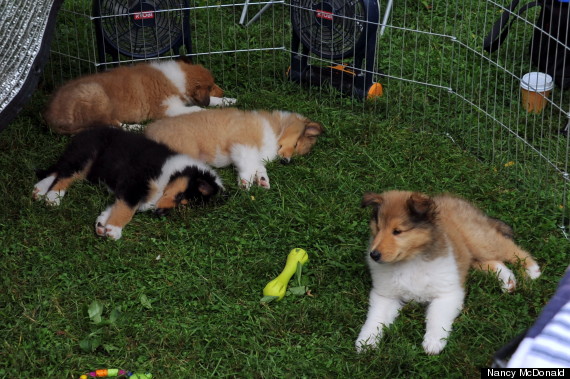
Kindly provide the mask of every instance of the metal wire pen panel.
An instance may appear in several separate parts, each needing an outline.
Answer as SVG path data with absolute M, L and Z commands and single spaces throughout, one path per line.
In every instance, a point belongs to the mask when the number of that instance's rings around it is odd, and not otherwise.
M 481 161 L 513 178 L 532 207 L 550 207 L 557 216 L 556 225 L 569 227 L 569 160 L 570 146 L 567 128 L 570 112 L 570 92 L 557 85 L 547 93 L 538 94 L 546 106 L 539 112 L 527 112 L 520 81 L 526 73 L 539 70 L 529 51 L 534 32 L 552 36 L 560 54 L 565 55 L 568 41 L 551 34 L 544 23 L 537 23 L 542 8 L 536 7 L 520 13 L 510 9 L 511 0 L 457 0 L 453 1 L 413 0 L 348 0 L 226 1 L 199 0 L 177 1 L 124 1 L 96 0 L 101 9 L 96 13 L 90 0 L 66 1 L 61 13 L 50 66 L 54 85 L 70 78 L 95 70 L 152 58 L 167 59 L 185 53 L 214 71 L 217 80 L 239 98 L 240 93 L 265 91 L 270 93 L 285 89 L 307 95 L 311 102 L 333 101 L 353 112 L 369 112 L 421 132 L 443 133 Z M 488 52 L 483 48 L 485 38 L 499 18 L 507 12 L 512 12 L 509 35 L 496 51 Z M 97 43 L 99 22 L 108 42 Z M 550 55 L 546 46 L 540 53 Z

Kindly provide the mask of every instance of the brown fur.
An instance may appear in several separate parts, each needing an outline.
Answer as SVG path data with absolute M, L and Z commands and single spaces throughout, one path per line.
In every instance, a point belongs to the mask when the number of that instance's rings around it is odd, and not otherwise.
M 136 208 L 132 208 L 125 202 L 121 200 L 116 200 L 111 209 L 107 224 L 112 225 L 123 228 L 129 223 L 136 212 Z
M 182 101 L 201 106 L 207 106 L 211 95 L 221 97 L 224 93 L 214 82 L 212 74 L 205 68 L 200 65 L 194 65 L 178 61 L 186 77 L 186 93 L 181 94 L 174 84 L 160 71 L 146 63 L 119 67 L 106 72 L 84 76 L 66 83 L 55 92 L 44 113 L 44 119 L 53 131 L 64 134 L 75 134 L 85 129 L 96 126 L 120 126 L 124 123 L 140 123 L 150 119 L 162 118 L 166 109 L 163 101 L 172 96 L 179 96 Z
M 288 159 L 295 155 L 303 155 L 309 153 L 318 136 L 323 132 L 322 124 L 293 113 L 283 114 L 278 111 L 271 112 L 265 111 L 244 111 L 233 108 L 211 109 L 199 112 L 159 120 L 146 127 L 145 133 L 149 138 L 166 144 L 174 150 L 204 161 L 213 164 L 218 151 L 224 154 L 228 155 L 233 144 L 242 144 L 261 148 L 263 132 L 263 123 L 267 120 L 278 137 L 280 147 L 277 153 L 280 157 Z
M 379 263 L 391 263 L 408 260 L 420 254 L 424 254 L 426 259 L 433 259 L 445 253 L 447 244 L 451 243 L 463 282 L 470 267 L 487 271 L 498 271 L 500 262 L 521 263 L 528 269 L 539 266 L 529 253 L 516 245 L 512 239 L 512 229 L 502 221 L 491 218 L 465 200 L 449 195 L 430 197 L 424 194 L 404 191 L 389 191 L 381 194 L 368 193 L 364 195 L 362 206 L 374 206 L 374 211 L 370 223 L 372 237 L 369 251 L 377 251 L 381 256 Z
M 161 208 L 168 209 L 176 207 L 180 202 L 176 200 L 176 195 L 184 191 L 188 187 L 189 177 L 180 177 L 171 182 L 166 186 L 160 199 L 156 203 L 156 208 Z

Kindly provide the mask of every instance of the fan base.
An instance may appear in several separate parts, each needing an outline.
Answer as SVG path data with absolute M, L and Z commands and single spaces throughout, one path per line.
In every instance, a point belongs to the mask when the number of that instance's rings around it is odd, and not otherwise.
M 290 67 L 287 73 L 289 80 L 305 85 L 314 86 L 330 85 L 344 94 L 348 96 L 353 96 L 361 100 L 365 99 L 369 100 L 383 96 L 383 88 L 381 84 L 376 82 L 367 83 L 365 75 L 356 73 L 343 65 L 329 66 L 321 66 L 307 65 L 302 69 L 295 67 Z

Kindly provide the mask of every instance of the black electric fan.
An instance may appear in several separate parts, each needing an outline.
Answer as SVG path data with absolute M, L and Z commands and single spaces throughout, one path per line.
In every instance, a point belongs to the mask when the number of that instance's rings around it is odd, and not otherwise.
M 189 5 L 187 0 L 93 0 L 93 16 L 95 25 L 98 48 L 99 60 L 102 63 L 106 62 L 106 54 L 110 54 L 117 61 L 119 54 L 136 59 L 145 59 L 159 56 L 172 50 L 174 54 L 178 54 L 182 46 L 186 46 L 186 55 L 191 53 L 190 25 L 189 20 Z
M 314 85 L 330 84 L 345 94 L 361 99 L 371 98 L 382 95 L 382 85 L 373 82 L 373 74 L 376 51 L 376 40 L 379 18 L 379 8 L 376 0 L 291 0 L 292 48 L 291 66 L 288 73 L 290 80 L 303 84 Z M 330 66 L 313 65 L 309 63 L 310 54 L 322 60 L 339 61 L 354 58 L 351 66 L 341 63 Z

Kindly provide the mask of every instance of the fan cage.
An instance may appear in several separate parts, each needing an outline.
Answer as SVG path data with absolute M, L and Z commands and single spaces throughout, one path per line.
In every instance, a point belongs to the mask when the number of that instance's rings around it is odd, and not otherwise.
M 360 112 L 373 115 L 379 120 L 395 120 L 396 124 L 410 125 L 419 132 L 442 133 L 478 159 L 500 171 L 517 183 L 527 208 L 546 207 L 556 215 L 556 223 L 564 233 L 570 226 L 570 177 L 569 173 L 570 141 L 564 128 L 568 128 L 570 116 L 570 91 L 555 89 L 547 100 L 547 109 L 540 116 L 521 111 L 520 78 L 534 69 L 527 50 L 538 10 L 528 12 L 516 21 L 504 45 L 493 55 L 482 50 L 483 38 L 510 1 L 499 2 L 492 0 L 445 3 L 433 1 L 404 0 L 396 2 L 386 22 L 372 23 L 385 33 L 376 37 L 377 52 L 372 70 L 366 70 L 385 88 L 385 95 L 372 103 L 348 98 L 325 86 L 304 88 L 285 81 L 291 60 L 291 41 L 292 35 L 291 14 L 299 10 L 296 1 L 233 1 L 189 0 L 189 7 L 174 10 L 190 12 L 192 58 L 211 69 L 217 80 L 230 95 L 239 99 L 253 93 L 277 93 L 285 89 L 298 91 L 300 96 L 307 96 L 307 103 L 338 102 L 339 111 Z M 146 60 L 120 55 L 116 60 L 99 61 L 90 0 L 76 0 L 64 4 L 44 81 L 47 90 L 75 77 L 106 67 Z M 323 66 L 343 65 L 347 69 L 357 69 L 349 55 L 350 50 L 334 52 L 326 45 L 319 49 L 298 53 L 305 59 Z M 247 4 L 249 8 L 247 20 L 267 5 L 267 10 L 251 26 L 240 25 L 240 16 Z M 379 14 L 384 15 L 390 0 L 378 0 Z M 342 22 L 351 22 L 354 27 L 371 23 L 345 17 Z M 169 59 L 180 55 L 173 51 L 167 51 L 159 59 Z M 360 47 L 356 38 L 344 45 L 353 44 L 353 50 Z M 312 33 L 309 40 L 314 42 L 318 34 Z
M 328 2 L 324 1 L 296 0 L 291 2 L 292 28 L 300 39 L 302 44 L 318 57 L 326 59 L 341 59 L 354 56 L 355 52 L 364 48 L 366 37 L 367 11 L 362 1 L 352 1 L 332 0 Z
M 109 53 L 115 57 L 119 54 L 129 57 L 143 59 L 157 57 L 171 50 L 177 51 L 181 46 L 189 42 L 189 6 L 188 1 L 165 0 L 147 1 L 105 0 L 94 0 L 93 5 L 93 16 L 96 27 L 96 33 L 100 33 L 99 50 L 106 49 L 101 56 Z

